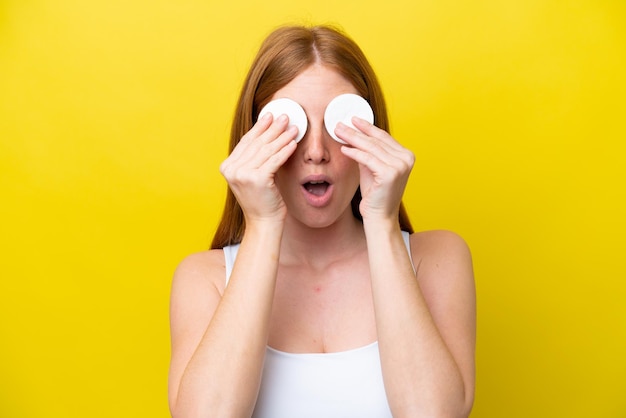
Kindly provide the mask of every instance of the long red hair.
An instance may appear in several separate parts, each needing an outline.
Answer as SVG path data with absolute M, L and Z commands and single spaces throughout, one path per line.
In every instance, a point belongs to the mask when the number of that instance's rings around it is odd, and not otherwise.
M 305 27 L 301 26 L 289 26 L 277 29 L 266 38 L 255 58 L 243 85 L 236 108 L 230 136 L 229 153 L 233 151 L 240 140 L 252 127 L 261 108 L 271 100 L 274 93 L 286 85 L 304 70 L 313 64 L 319 62 L 336 70 L 352 82 L 358 93 L 368 101 L 373 110 L 376 126 L 389 132 L 389 125 L 387 111 L 381 88 L 374 72 L 358 45 L 339 30 L 328 26 Z M 212 250 L 241 242 L 245 229 L 245 221 L 242 210 L 231 190 L 228 189 L 222 217 L 211 244 Z M 403 204 L 401 204 L 398 217 L 401 228 L 406 231 L 414 232 Z M 352 200 L 352 211 L 355 217 L 362 220 L 359 210 L 361 196 L 359 188 Z

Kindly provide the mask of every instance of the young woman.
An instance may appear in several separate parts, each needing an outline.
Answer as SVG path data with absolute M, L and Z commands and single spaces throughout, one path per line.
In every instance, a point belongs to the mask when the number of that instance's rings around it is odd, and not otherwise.
M 172 354 L 169 381 L 169 401 L 173 417 L 329 418 L 334 417 L 467 417 L 472 408 L 474 391 L 475 297 L 471 258 L 465 242 L 453 233 L 442 231 L 413 233 L 401 200 L 415 157 L 389 135 L 386 109 L 378 81 L 359 47 L 343 33 L 329 27 L 283 27 L 270 34 L 261 47 L 243 86 L 232 128 L 230 154 L 219 169 L 230 186 L 224 213 L 210 250 L 187 257 L 175 272 L 171 297 Z M 373 110 L 375 125 L 354 116 L 353 128 L 339 122 L 333 133 L 346 144 L 333 140 L 323 123 L 327 105 L 337 96 L 349 93 L 365 98 Z M 285 115 L 268 113 L 258 119 L 259 112 L 271 100 L 289 98 L 304 108 L 308 125 L 303 140 L 295 142 L 298 132 Z

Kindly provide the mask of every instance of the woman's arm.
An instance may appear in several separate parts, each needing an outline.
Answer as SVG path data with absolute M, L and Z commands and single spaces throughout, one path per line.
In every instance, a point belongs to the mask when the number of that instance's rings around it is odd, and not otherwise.
M 366 227 L 377 328 L 385 386 L 394 417 L 468 417 L 472 406 L 474 393 L 475 296 L 471 257 L 465 242 L 457 235 L 444 231 L 435 231 L 411 235 L 411 248 L 417 271 L 417 279 L 413 272 L 406 248 L 396 223 L 385 226 L 380 222 Z
M 213 416 L 250 417 L 256 401 L 267 340 L 269 318 L 273 297 L 282 228 L 268 225 L 264 227 L 249 227 L 241 244 L 229 283 L 221 297 L 219 290 L 219 281 L 225 282 L 222 250 L 215 250 L 204 256 L 191 256 L 181 263 L 174 276 L 171 298 L 172 359 L 170 368 L 169 395 L 171 412 L 174 417 L 206 417 Z
M 228 285 L 221 296 L 220 291 L 225 280 L 222 251 L 211 251 L 203 262 L 194 256 L 181 264 L 174 277 L 171 306 L 172 352 L 169 395 L 171 413 L 175 417 L 250 417 L 257 398 L 268 334 L 268 330 L 278 265 L 280 247 L 287 209 L 274 183 L 274 175 L 294 151 L 296 130 L 287 127 L 287 119 L 284 115 L 275 120 L 267 113 L 242 139 L 220 168 L 244 213 L 246 228 Z
M 398 223 L 398 212 L 402 196 L 415 159 L 413 154 L 398 143 L 386 132 L 358 118 L 352 118 L 357 131 L 340 124 L 335 132 L 353 147 L 342 147 L 342 152 L 359 163 L 362 200 L 359 207 L 363 220 L 367 241 L 377 330 L 384 382 L 391 409 L 395 417 L 468 417 L 473 402 L 474 384 L 475 294 L 470 252 L 462 239 L 450 233 L 436 232 L 412 235 L 412 257 L 416 264 L 414 272 Z

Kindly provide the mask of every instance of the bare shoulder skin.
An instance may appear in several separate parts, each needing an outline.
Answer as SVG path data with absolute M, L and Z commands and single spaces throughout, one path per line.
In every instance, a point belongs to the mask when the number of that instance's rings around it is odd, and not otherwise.
M 464 381 L 466 402 L 468 411 L 473 403 L 475 375 L 476 313 L 476 296 L 472 260 L 470 250 L 463 238 L 453 232 L 441 230 L 414 233 L 410 240 L 412 256 L 419 285 L 434 322 L 457 365 Z
M 176 398 L 177 386 L 172 383 L 179 381 L 189 361 L 200 342 L 207 327 L 223 294 L 225 285 L 225 269 L 224 254 L 222 250 L 210 250 L 190 255 L 181 262 L 175 272 L 172 284 L 170 306 L 170 323 L 172 347 L 172 356 L 170 365 L 169 394 L 170 403 Z

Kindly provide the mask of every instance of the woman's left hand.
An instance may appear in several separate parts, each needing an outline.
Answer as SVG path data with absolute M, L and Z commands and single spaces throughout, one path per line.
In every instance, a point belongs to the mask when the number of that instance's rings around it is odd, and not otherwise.
M 358 163 L 360 172 L 360 184 L 362 199 L 359 210 L 365 222 L 368 219 L 384 219 L 396 222 L 401 201 L 409 176 L 415 161 L 415 156 L 411 151 L 403 147 L 385 131 L 358 117 L 353 117 L 352 122 L 358 130 L 353 129 L 341 123 L 336 126 L 335 134 L 351 146 L 341 146 L 342 153 Z

